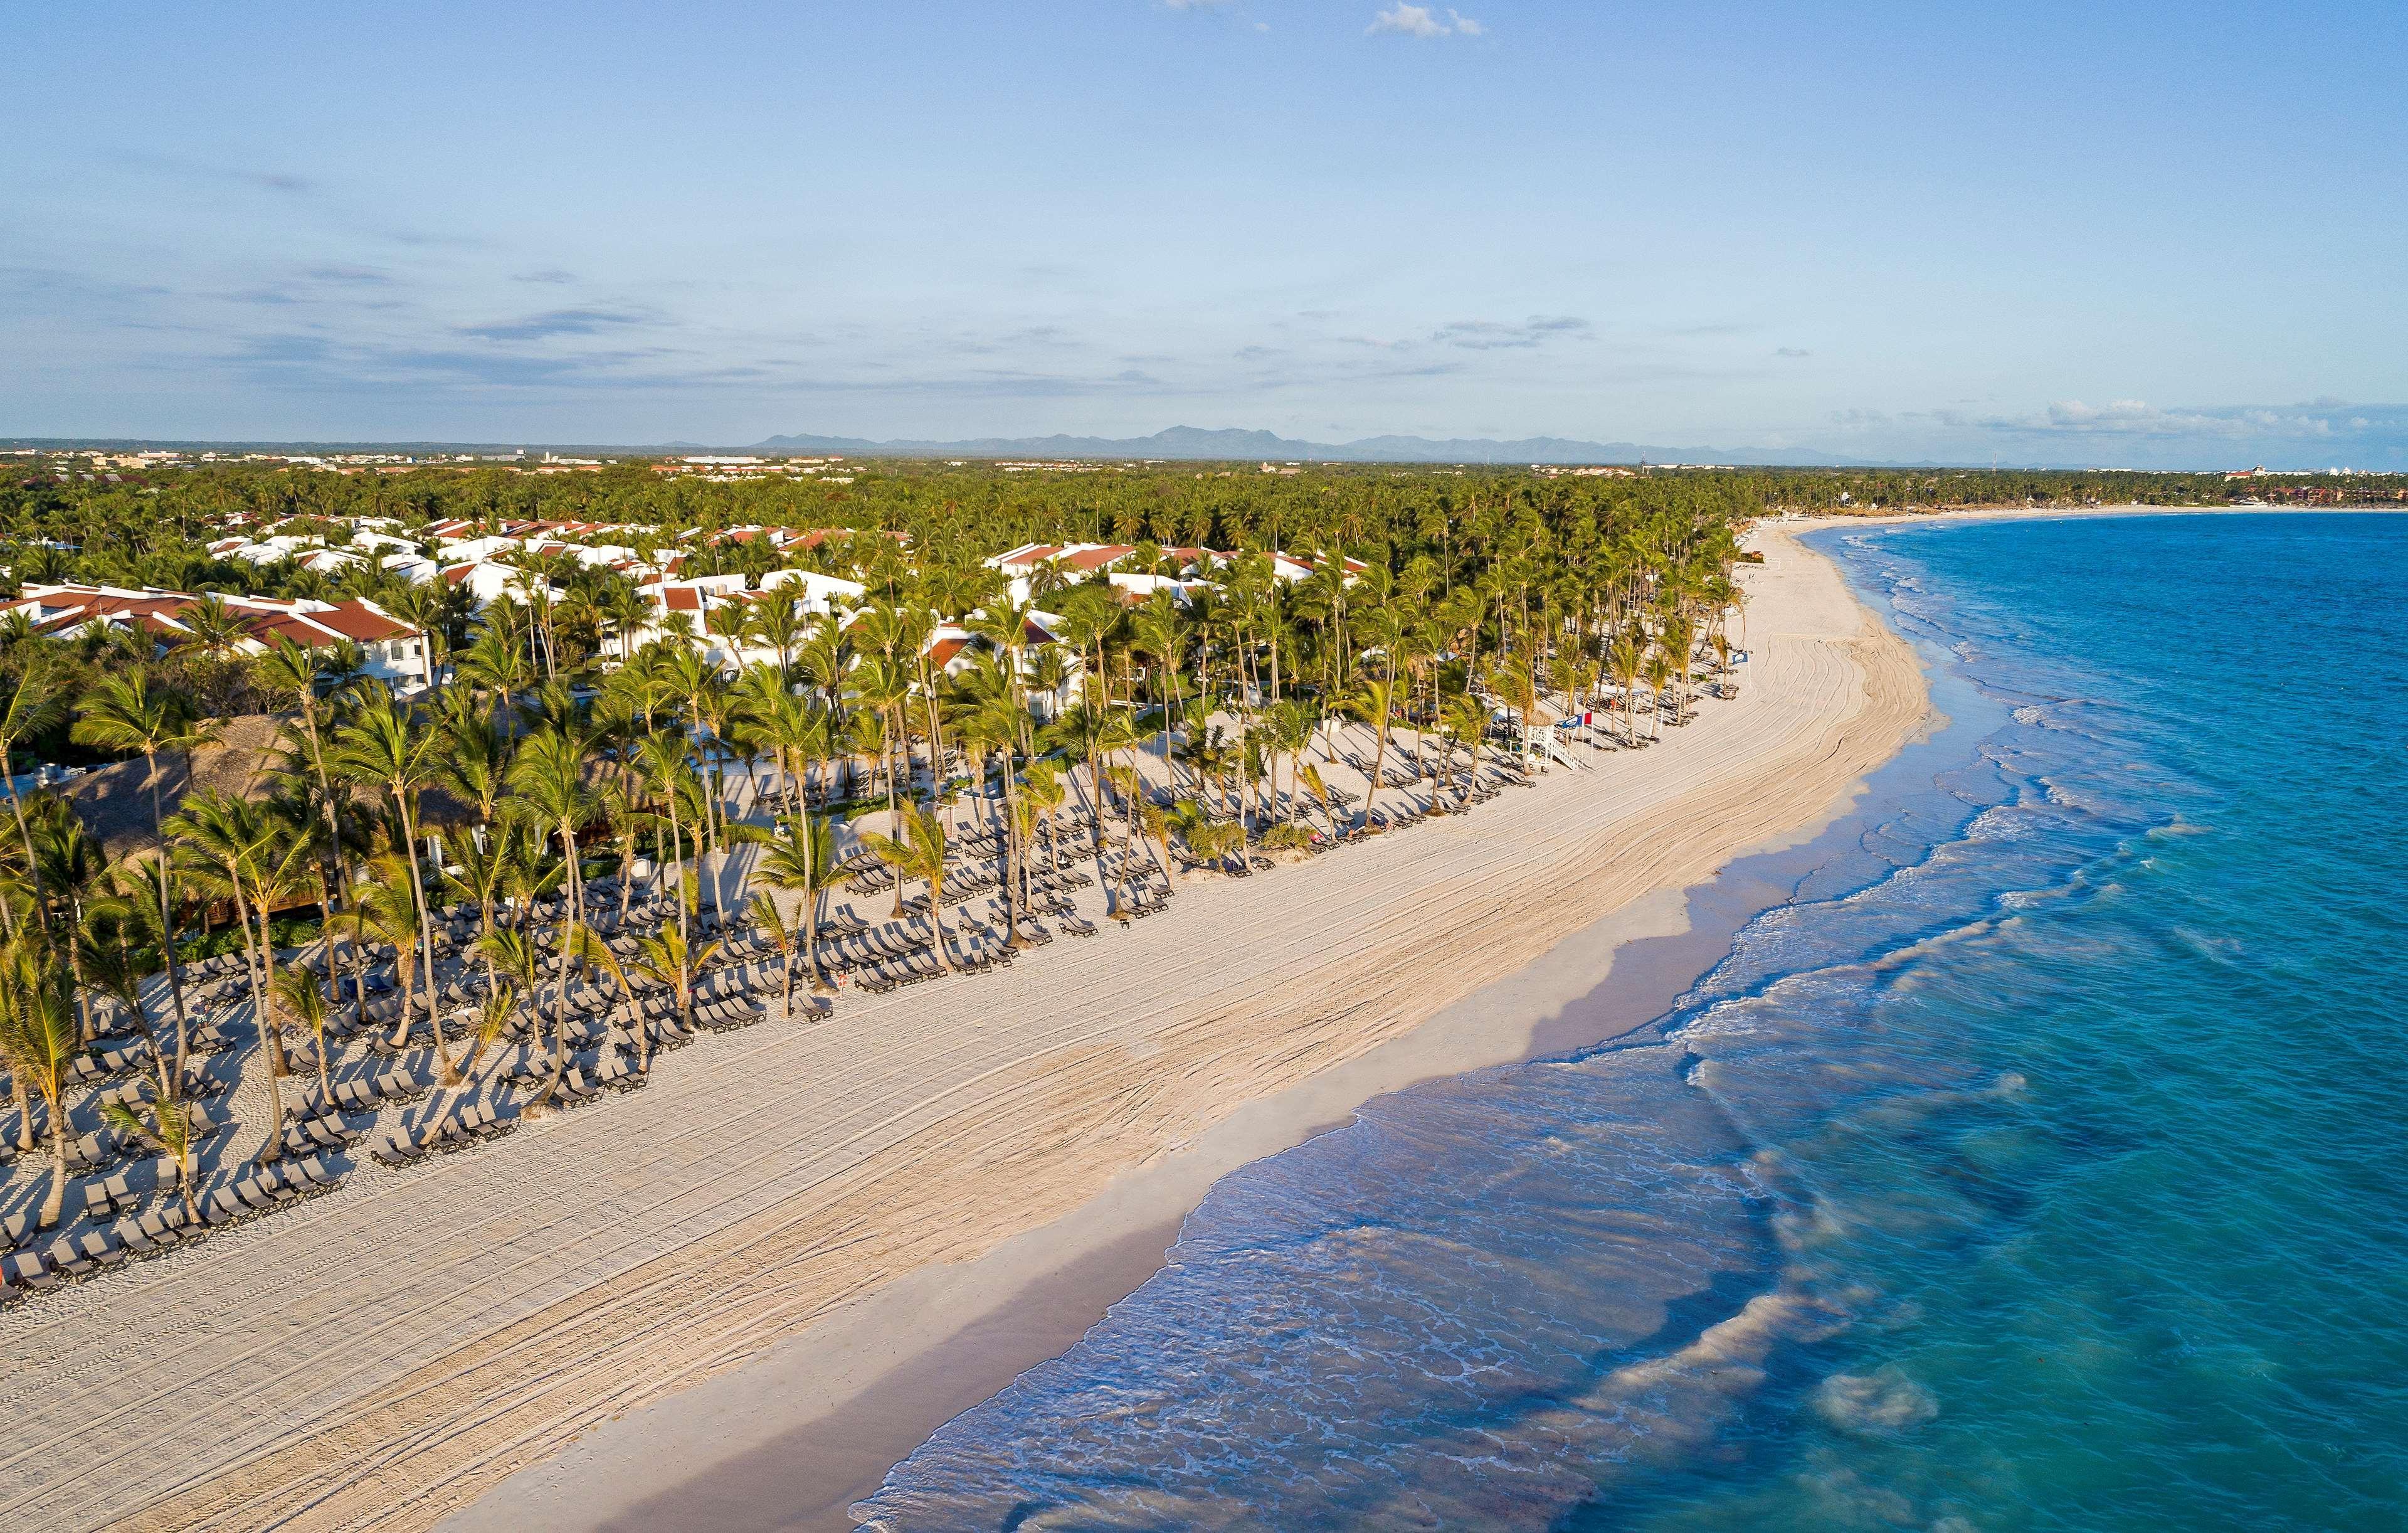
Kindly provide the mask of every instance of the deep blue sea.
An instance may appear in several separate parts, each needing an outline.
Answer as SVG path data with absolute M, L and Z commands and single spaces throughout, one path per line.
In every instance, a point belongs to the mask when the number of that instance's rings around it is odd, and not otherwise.
M 1816 535 L 1860 591 L 1924 648 L 1949 727 L 1883 772 L 1862 815 L 1779 866 L 1786 888 L 1658 1023 L 1614 1046 L 1440 1081 L 1373 1103 L 1354 1124 L 1229 1176 L 1190 1218 L 1167 1267 L 1067 1353 L 944 1426 L 858 1509 L 876 1528 L 1478 1528 L 1600 1531 L 2408 1528 L 2408 674 L 2398 570 L 2408 518 L 2266 515 L 1920 525 Z

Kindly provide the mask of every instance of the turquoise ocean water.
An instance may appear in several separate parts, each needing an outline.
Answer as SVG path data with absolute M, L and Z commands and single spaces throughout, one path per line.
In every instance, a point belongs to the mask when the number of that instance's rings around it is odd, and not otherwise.
M 1373 1103 L 1354 1124 L 1227 1177 L 1188 1221 L 1169 1265 L 1071 1349 L 935 1434 L 857 1511 L 878 1528 L 1510 1528 L 1704 1533 L 1728 1529 L 2394 1529 L 2408 1527 L 2408 671 L 2393 561 L 2408 519 L 2271 515 L 1929 525 L 1816 535 L 1858 589 L 1925 649 L 1950 727 L 1883 772 L 1862 814 L 1813 846 L 1754 868 L 1786 888 L 1658 1023 L 1611 1047 L 1440 1081 Z

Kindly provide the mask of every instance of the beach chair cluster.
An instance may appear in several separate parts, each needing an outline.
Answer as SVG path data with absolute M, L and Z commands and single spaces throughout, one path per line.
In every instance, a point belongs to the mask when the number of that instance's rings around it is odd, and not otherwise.
M 43 1247 L 12 1250 L 0 1263 L 0 1303 L 11 1303 L 200 1239 L 215 1229 L 280 1211 L 338 1187 L 344 1177 L 321 1159 L 281 1163 L 212 1193 L 195 1217 L 188 1214 L 180 1197 L 170 1197 L 151 1211 L 136 1211 L 141 1197 L 122 1174 L 86 1191 L 82 1215 L 94 1222 L 92 1229 L 57 1235 Z M 20 1245 L 20 1223 L 11 1219 L 10 1245 Z
M 346 1112 L 374 1112 L 386 1106 L 412 1100 L 430 1090 L 433 1082 L 422 1080 L 399 1066 L 380 1074 L 334 1083 L 333 1096 L 336 1106 Z
M 320 1156 L 299 1161 L 283 1161 L 259 1170 L 210 1194 L 202 1209 L 207 1224 L 219 1228 L 283 1209 L 307 1198 L 335 1190 L 344 1178 L 326 1166 Z
M 477 1104 L 459 1113 L 446 1115 L 440 1122 L 414 1129 L 397 1128 L 381 1137 L 370 1151 L 371 1158 L 391 1168 L 410 1166 L 433 1154 L 449 1153 L 509 1134 L 520 1126 L 516 1116 L 501 1117 L 491 1104 Z
M 365 1131 L 351 1129 L 338 1113 L 326 1113 L 304 1118 L 289 1124 L 280 1137 L 280 1143 L 288 1153 L 304 1154 L 347 1151 L 356 1144 Z
M 234 1048 L 237 1040 L 228 1033 L 222 1023 L 209 1022 L 193 1029 L 187 1038 L 187 1052 L 189 1055 L 205 1057 Z
M 66 1071 L 68 1082 L 79 1086 L 93 1084 L 149 1067 L 153 1057 L 151 1046 L 148 1039 L 139 1039 L 116 1047 L 104 1049 L 96 1045 L 75 1056 Z

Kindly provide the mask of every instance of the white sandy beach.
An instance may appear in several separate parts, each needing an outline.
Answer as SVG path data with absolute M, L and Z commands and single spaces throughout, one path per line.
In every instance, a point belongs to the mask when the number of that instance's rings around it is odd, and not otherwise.
M 0 1318 L 12 1434 L 0 1454 L 0 1508 L 44 1527 L 425 1527 L 466 1507 L 466 1526 L 595 1526 L 848 1399 L 1071 1257 L 1161 1238 L 1214 1177 L 1398 1084 L 1523 1053 L 1529 1028 L 1422 1023 L 1619 910 L 1660 930 L 1664 894 L 1697 883 L 1737 854 L 1826 820 L 1925 720 L 1926 694 L 1912 652 L 1849 596 L 1830 564 L 1797 547 L 1794 523 L 1758 534 L 1768 563 L 1748 571 L 1747 686 L 1648 752 L 1611 753 L 1479 809 L 1259 877 L 1186 886 L 1168 915 L 1082 943 L 1058 943 L 999 974 L 842 1001 L 828 1022 L 767 1024 L 666 1058 L 649 1089 L 408 1175 L 360 1175 L 340 1193 L 165 1260 L 136 1264 Z M 710 1379 L 681 1409 L 641 1410 Z

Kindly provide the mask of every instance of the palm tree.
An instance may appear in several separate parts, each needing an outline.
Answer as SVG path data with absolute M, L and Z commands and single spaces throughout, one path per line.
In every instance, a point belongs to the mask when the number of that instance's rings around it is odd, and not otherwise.
M 1663 643 L 1679 684 L 1674 694 L 1674 723 L 1684 725 L 1688 720 L 1687 709 L 1689 681 L 1694 661 L 1697 638 L 1695 621 L 1685 612 L 1677 612 L 1665 623 Z
M 297 965 L 276 971 L 271 987 L 285 1014 L 313 1035 L 322 1108 L 333 1104 L 325 1034 L 328 1003 L 316 975 L 304 966 Z
M 269 995 L 268 964 L 259 946 L 266 917 L 261 914 L 261 932 L 253 931 L 252 915 L 270 879 L 265 867 L 280 828 L 252 804 L 211 788 L 190 794 L 165 827 L 194 881 L 206 892 L 223 895 L 232 901 L 242 938 L 254 1017 L 269 1064 L 269 1081 L 275 1125 L 259 1158 L 271 1161 L 280 1155 L 282 1119 L 281 1081 L 288 1071 Z
M 122 1101 L 108 1101 L 102 1109 L 104 1121 L 127 1138 L 157 1145 L 163 1158 L 175 1167 L 178 1195 L 188 1222 L 199 1218 L 194 1194 L 196 1177 L 194 1165 L 197 1138 L 188 1110 L 179 1098 L 165 1095 L 139 1102 L 139 1110 Z
M 1393 701 L 1393 678 L 1368 677 L 1346 697 L 1342 705 L 1347 712 L 1372 724 L 1375 730 L 1375 757 L 1367 788 L 1362 822 L 1357 833 L 1369 832 L 1377 794 L 1384 784 L 1384 757 Z
M 159 1050 L 163 1079 L 171 1078 L 177 1083 L 170 1091 L 179 1091 L 188 1052 L 189 1021 L 179 963 L 173 952 L 177 937 L 172 914 L 183 905 L 181 885 L 172 857 L 166 854 L 163 842 L 162 854 L 145 861 L 120 866 L 119 877 L 132 888 L 125 901 L 125 913 L 137 945 L 160 952 L 168 983 L 174 1024 L 173 1050 Z
M 555 937 L 558 947 L 555 991 L 552 1003 L 552 1071 L 545 1086 L 528 1105 L 540 1109 L 558 1090 L 566 1071 L 568 1056 L 565 1042 L 568 999 L 573 973 L 592 966 L 608 970 L 618 981 L 623 992 L 627 988 L 616 956 L 592 927 L 574 918 L 565 918 Z
M 449 646 L 449 587 L 440 578 L 428 583 L 407 584 L 389 594 L 380 603 L 395 619 L 420 631 L 427 647 L 429 686 L 440 689 L 446 681 L 445 662 Z
M 1232 751 L 1222 726 L 1205 722 L 1200 701 L 1175 757 L 1189 772 L 1191 781 L 1206 798 L 1218 793 L 1225 811 L 1234 813 L 1225 780 L 1231 766 Z
M 515 822 L 506 820 L 494 824 L 489 832 L 457 836 L 447 842 L 447 866 L 442 872 L 447 894 L 475 905 L 479 912 L 480 939 L 495 932 L 495 912 L 513 858 L 511 844 L 519 829 Z M 490 957 L 485 965 L 488 990 L 496 984 Z
M 483 933 L 472 946 L 490 977 L 489 997 L 507 993 L 524 996 L 535 1036 L 540 1039 L 540 1008 L 543 959 L 540 948 L 524 931 L 503 927 Z
M 89 1022 L 89 1004 L 82 990 L 85 978 L 82 948 L 72 937 L 84 924 L 89 896 L 104 867 L 97 847 L 79 817 L 56 795 L 45 795 L 36 800 L 31 824 L 42 885 L 51 891 L 64 922 L 68 939 L 60 944 L 68 964 L 79 1017 Z
M 751 615 L 751 632 L 778 652 L 778 674 L 782 681 L 792 675 L 795 651 L 805 637 L 810 623 L 790 590 L 780 588 L 763 591 Z
M 1168 883 L 1172 878 L 1168 839 L 1170 825 L 1168 813 L 1151 798 L 1132 794 L 1136 805 L 1134 832 L 1154 847 L 1156 866 Z M 1123 768 L 1133 778 L 1137 775 L 1135 768 Z
M 1045 822 L 1049 873 L 1058 871 L 1056 818 L 1067 800 L 1067 787 L 1058 767 L 1051 760 L 1031 760 L 1023 772 L 1023 790 L 1025 801 L 1036 814 L 1042 816 Z
M 156 840 L 165 847 L 164 812 L 159 789 L 158 755 L 170 751 L 188 752 L 217 738 L 216 726 L 195 724 L 189 695 L 172 689 L 153 687 L 148 667 L 136 667 L 100 679 L 79 701 L 71 737 L 76 742 L 117 754 L 141 754 L 146 761 L 146 787 L 150 799 Z
M 141 916 L 112 877 L 106 880 L 106 892 L 87 905 L 73 938 L 79 953 L 79 970 L 82 982 L 109 998 L 126 1020 L 147 1034 L 149 1019 L 140 993 L 144 972 L 135 959 L 136 934 Z
M 323 678 L 323 666 L 317 653 L 280 633 L 254 665 L 254 672 L 270 691 L 293 696 L 302 716 L 308 760 L 318 782 L 330 846 L 340 846 L 340 832 L 336 823 L 337 802 L 327 770 L 318 722 L 319 687 Z M 344 877 L 338 857 L 334 880 L 338 889 Z M 93 699 L 88 696 L 82 706 L 88 721 L 92 716 Z M 108 747 L 115 749 L 144 749 L 138 745 Z M 177 748 L 190 750 L 189 744 L 179 743 Z
M 1168 722 L 1183 698 L 1183 664 L 1191 631 L 1168 588 L 1158 588 L 1136 614 L 1131 623 L 1135 649 L 1155 659 L 1170 684 L 1170 695 L 1162 696 L 1159 680 L 1152 689 L 1166 710 L 1162 744 L 1166 776 L 1170 776 L 1171 738 Z
M 1470 755 L 1471 770 L 1456 798 L 1455 809 L 1459 811 L 1468 806 L 1478 775 L 1480 744 L 1485 737 L 1488 716 L 1486 709 L 1468 693 L 1448 696 L 1440 715 L 1440 731 L 1445 742 L 1444 760 L 1449 791 L 1453 791 L 1455 751 L 1459 746 Z
M 583 779 L 587 739 L 554 727 L 538 733 L 524 742 L 509 776 L 514 801 L 531 820 L 557 835 L 566 884 L 564 932 L 583 927 L 583 881 L 576 838 L 578 830 L 594 817 L 597 799 Z M 563 940 L 556 955 L 556 1005 L 564 1005 L 568 984 L 569 942 Z
M 4 778 L 37 900 L 43 896 L 36 859 L 22 800 L 17 791 L 11 760 L 16 745 L 49 729 L 65 716 L 64 681 L 48 662 L 38 660 L 18 675 L 5 703 L 0 705 L 0 778 Z
M 496 702 L 505 702 L 532 683 L 533 674 L 525 652 L 505 634 L 508 617 L 480 630 L 466 651 L 458 655 L 453 675 L 467 683 L 472 693 L 487 694 Z
M 1320 710 L 1307 698 L 1299 696 L 1285 699 L 1265 710 L 1265 741 L 1276 757 L 1284 756 L 1289 763 L 1291 812 L 1297 785 L 1300 781 L 1303 752 L 1310 747 L 1320 723 Z M 1280 803 L 1276 775 L 1271 782 L 1271 797 L 1275 813 Z
M 1027 945 L 1019 928 L 1025 912 L 1025 849 L 1018 833 L 1017 791 L 1011 758 L 1027 718 L 1025 710 L 1004 696 L 990 696 L 960 722 L 957 731 L 967 749 L 980 752 L 1001 764 L 1004 836 L 1004 878 L 1009 945 L 1017 949 Z M 1022 874 L 1017 882 L 1014 879 L 1015 868 Z
M 791 1019 L 795 964 L 796 934 L 786 922 L 774 898 L 766 892 L 753 895 L 752 908 L 755 924 L 769 933 L 781 954 L 782 977 L 781 1012 Z
M 635 635 L 653 617 L 652 603 L 631 580 L 615 580 L 607 587 L 597 605 L 599 612 L 616 631 L 620 639 L 623 664 L 633 660 L 635 650 Z
M 803 947 L 814 994 L 832 994 L 835 988 L 824 973 L 818 950 L 820 905 L 828 891 L 848 884 L 851 875 L 837 869 L 835 831 L 827 821 L 803 812 L 781 819 L 776 836 L 767 843 L 756 876 L 769 888 L 799 895 Z M 789 989 L 791 993 L 792 953 L 788 957 Z M 756 909 L 765 901 L 756 899 Z
M 648 787 L 666 809 L 671 835 L 671 867 L 677 874 L 677 906 L 681 938 L 690 940 L 687 911 L 695 903 L 692 883 L 685 876 L 682 828 L 678 801 L 691 787 L 693 773 L 682 737 L 663 731 L 642 738 L 636 764 Z
M 847 678 L 848 690 L 865 712 L 878 717 L 883 729 L 879 747 L 886 759 L 887 798 L 890 817 L 896 811 L 898 777 L 894 759 L 894 747 L 902 737 L 901 715 L 912 686 L 909 669 L 891 656 L 871 652 L 863 654 Z
M 814 707 L 790 690 L 784 670 L 758 665 L 747 668 L 738 681 L 736 698 L 738 715 L 773 753 L 779 783 L 792 783 L 793 802 L 798 806 L 802 796 L 799 772 L 792 769 L 791 752 L 808 757 L 824 735 L 824 718 Z
M 1060 711 L 1039 734 L 1039 745 L 1041 750 L 1061 752 L 1069 761 L 1085 763 L 1095 791 L 1092 850 L 1098 861 L 1102 857 L 1105 809 L 1103 795 L 1103 753 L 1111 716 L 1091 696 L 1082 696 L 1077 703 Z
M 714 939 L 704 943 L 699 950 L 692 949 L 682 932 L 665 931 L 657 936 L 641 937 L 637 943 L 638 953 L 629 967 L 656 982 L 672 986 L 678 996 L 682 1026 L 690 1030 L 694 1024 L 692 975 L 695 970 L 709 963 L 721 945 Z M 642 1052 L 648 1067 L 649 1047 Z
M 861 839 L 871 852 L 896 871 L 898 881 L 915 878 L 927 884 L 936 953 L 949 973 L 956 968 L 948 949 L 942 913 L 947 838 L 940 819 L 925 809 L 912 805 L 902 811 L 904 837 L 897 838 L 868 832 Z
M 83 1045 L 71 994 L 72 981 L 46 948 L 34 944 L 22 933 L 0 946 L 0 1055 L 5 1055 L 15 1079 L 31 1083 L 47 1107 L 51 1133 L 53 1178 L 36 1223 L 46 1229 L 58 1222 L 69 1176 L 67 1143 L 73 1129 L 64 1096 L 66 1069 Z
M 1673 672 L 1671 661 L 1661 648 L 1650 652 L 1645 664 L 1644 678 L 1652 695 L 1650 739 L 1660 738 L 1663 696 L 1670 685 Z
M 433 736 L 420 725 L 411 712 L 390 697 L 381 697 L 358 710 L 339 732 L 334 766 L 343 775 L 390 795 L 401 827 L 410 891 L 414 900 L 424 982 L 431 1008 L 437 992 L 431 918 L 421 867 L 416 809 L 421 790 L 434 774 Z M 435 1029 L 446 1082 L 455 1079 L 438 1024 Z
M 480 825 L 492 825 L 506 790 L 512 755 L 511 736 L 497 710 L 479 709 L 472 706 L 447 712 L 438 728 L 440 745 L 435 754 L 436 780 L 450 793 L 476 809 Z
M 415 860 L 404 853 L 387 852 L 371 860 L 369 874 L 356 888 L 361 926 L 377 940 L 394 949 L 401 993 L 400 1013 L 389 1043 L 396 1048 L 407 1040 L 417 1021 L 420 972 L 411 955 L 427 936 L 427 924 L 401 865 Z M 437 994 L 429 972 L 424 997 L 437 1053 L 440 1083 L 456 1083 L 457 1076 L 439 1021 L 434 1016 Z
M 1612 640 L 1606 656 L 1606 669 L 1618 689 L 1623 719 L 1625 745 L 1636 747 L 1636 693 L 1646 665 L 1643 648 L 1635 638 L 1625 635 Z
M 176 619 L 187 631 L 188 642 L 205 655 L 218 659 L 232 654 L 248 636 L 250 620 L 235 610 L 217 593 L 208 593 L 186 608 Z

